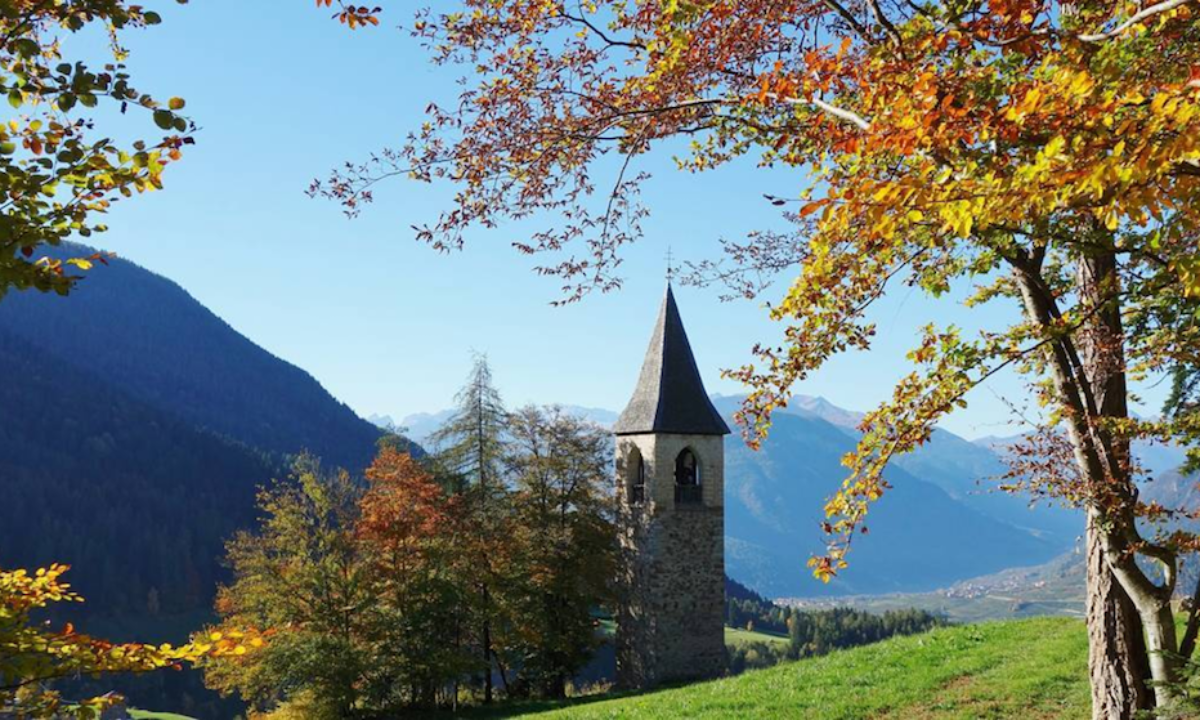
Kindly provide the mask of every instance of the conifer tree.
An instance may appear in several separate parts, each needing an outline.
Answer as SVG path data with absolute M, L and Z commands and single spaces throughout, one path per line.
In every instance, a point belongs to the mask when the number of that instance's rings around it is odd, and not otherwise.
M 482 680 L 485 703 L 493 700 L 492 670 L 495 658 L 492 636 L 495 610 L 494 598 L 496 587 L 502 583 L 499 573 L 506 565 L 500 561 L 506 540 L 506 491 L 502 465 L 509 415 L 494 384 L 486 355 L 476 355 L 466 383 L 457 395 L 455 412 L 431 439 L 437 451 L 436 462 L 449 479 L 455 493 L 463 496 L 468 520 L 464 526 L 472 545 L 479 602 L 478 613 L 479 651 L 486 667 Z

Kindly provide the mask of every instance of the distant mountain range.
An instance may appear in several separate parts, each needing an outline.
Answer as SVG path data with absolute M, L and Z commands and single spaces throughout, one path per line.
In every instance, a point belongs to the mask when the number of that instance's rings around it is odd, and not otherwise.
M 1020 499 L 987 492 L 979 483 L 1000 464 L 994 456 L 947 432 L 939 432 L 927 448 L 890 468 L 886 476 L 894 488 L 873 507 L 867 524 L 871 534 L 856 538 L 849 560 L 852 565 L 826 586 L 812 580 L 804 561 L 824 547 L 820 526 L 824 502 L 837 490 L 846 473 L 839 459 L 855 446 L 854 434 L 793 403 L 790 410 L 776 415 L 770 435 L 758 452 L 733 437 L 726 444 L 726 572 L 757 591 L 773 597 L 811 597 L 929 590 L 1004 568 L 1042 563 L 1070 549 L 1082 523 L 1073 513 L 1045 508 L 1030 511 Z M 730 416 L 741 399 L 717 398 L 717 409 Z
M 1011 567 L 1039 565 L 1071 549 L 1083 527 L 1078 513 L 1052 506 L 1030 509 L 1026 500 L 995 491 L 987 480 L 1002 474 L 1005 466 L 996 452 L 939 429 L 925 447 L 897 462 L 888 475 L 895 488 L 872 510 L 871 535 L 855 541 L 851 568 L 827 586 L 813 581 L 804 565 L 808 557 L 822 548 L 821 511 L 826 499 L 835 491 L 846 474 L 839 459 L 854 446 L 861 413 L 838 407 L 822 397 L 797 396 L 776 416 L 771 435 L 760 451 L 752 451 L 735 435 L 726 440 L 726 555 L 728 575 L 766 595 L 798 597 L 925 591 Z M 412 438 L 426 442 L 452 411 L 411 414 L 398 423 Z M 616 420 L 617 412 L 603 409 L 563 406 L 605 426 Z M 730 420 L 742 401 L 740 396 L 714 396 L 718 410 Z
M 734 435 L 727 440 L 726 501 L 727 573 L 763 594 L 778 597 L 818 597 L 928 591 L 1009 568 L 1038 566 L 1075 548 L 1083 527 L 1079 512 L 1051 505 L 1031 507 L 1027 498 L 998 491 L 995 480 L 1007 470 L 1002 454 L 1020 437 L 969 441 L 943 429 L 935 430 L 928 444 L 896 460 L 887 477 L 895 487 L 871 512 L 870 535 L 856 540 L 849 569 L 827 586 L 812 581 L 803 563 L 822 547 L 821 508 L 846 475 L 839 459 L 854 447 L 863 413 L 842 408 L 822 397 L 796 396 L 776 415 L 771 434 L 760 451 L 752 451 Z M 1169 471 L 1182 463 L 1184 453 L 1176 448 L 1138 444 L 1139 460 L 1156 474 L 1159 493 L 1186 493 L 1191 485 Z M 408 415 L 398 424 L 417 440 L 427 441 L 452 411 Z M 563 406 L 604 426 L 618 417 L 613 410 Z M 743 396 L 715 395 L 713 401 L 730 422 Z M 391 418 L 375 418 L 385 427 Z

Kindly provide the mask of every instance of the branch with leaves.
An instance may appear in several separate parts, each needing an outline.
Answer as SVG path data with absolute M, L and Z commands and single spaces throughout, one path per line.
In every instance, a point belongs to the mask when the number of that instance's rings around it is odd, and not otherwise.
M 68 566 L 54 565 L 31 573 L 24 570 L 0 571 L 0 714 L 31 718 L 94 717 L 113 701 L 111 695 L 73 702 L 65 701 L 50 685 L 54 680 L 79 676 L 150 672 L 167 669 L 177 669 L 184 663 L 196 663 L 208 659 L 241 656 L 264 645 L 264 636 L 254 631 L 237 630 L 227 633 L 205 634 L 182 646 L 109 642 L 80 633 L 69 623 L 59 630 L 33 620 L 32 615 L 53 603 L 83 601 L 62 578 Z
M 71 237 L 87 238 L 108 228 L 99 220 L 117 201 L 162 188 L 164 169 L 181 158 L 183 147 L 193 143 L 194 124 L 180 113 L 186 105 L 180 97 L 162 102 L 136 88 L 124 64 L 128 52 L 120 43 L 124 34 L 160 23 L 158 13 L 120 0 L 86 0 L 81 2 L 18 0 L 0 8 L 0 92 L 14 111 L 12 119 L 0 127 L 0 297 L 9 289 L 34 289 L 66 294 L 84 271 L 104 256 L 70 257 L 63 261 L 42 256 L 40 247 L 57 245 Z M 112 62 L 98 69 L 63 55 L 64 41 L 71 35 L 95 24 L 107 29 Z M 164 134 L 157 139 L 118 143 L 106 134 L 96 112 L 104 104 L 122 113 L 139 114 Z

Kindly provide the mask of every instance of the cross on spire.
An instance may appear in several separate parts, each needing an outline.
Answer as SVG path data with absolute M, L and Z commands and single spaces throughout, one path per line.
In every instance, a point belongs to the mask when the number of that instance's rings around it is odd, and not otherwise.
M 674 271 L 671 247 L 668 246 L 666 257 L 666 278 L 669 284 L 674 277 Z

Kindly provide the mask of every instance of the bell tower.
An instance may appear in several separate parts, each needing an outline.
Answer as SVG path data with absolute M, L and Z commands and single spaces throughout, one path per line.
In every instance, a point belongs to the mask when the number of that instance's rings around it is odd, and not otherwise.
M 662 683 L 717 677 L 725 671 L 724 618 L 724 592 L 723 439 L 730 431 L 706 393 L 669 283 L 632 399 L 614 426 L 621 570 L 619 580 L 621 595 L 617 616 L 617 683 L 626 688 L 648 688 Z

